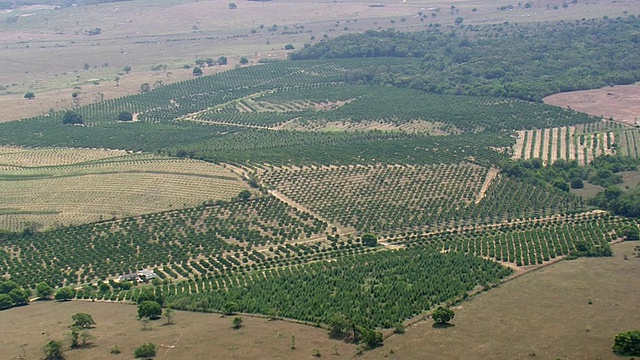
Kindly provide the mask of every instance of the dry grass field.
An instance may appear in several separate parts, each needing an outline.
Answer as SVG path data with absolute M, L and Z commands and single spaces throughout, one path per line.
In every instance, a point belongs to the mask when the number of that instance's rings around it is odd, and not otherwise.
M 232 317 L 223 317 L 219 315 L 176 311 L 174 325 L 164 326 L 164 319 L 151 322 L 153 330 L 143 331 L 141 322 L 137 320 L 136 307 L 131 305 L 103 303 L 79 302 L 56 303 L 52 302 L 36 302 L 27 306 L 0 312 L 0 321 L 4 326 L 12 328 L 11 335 L 0 337 L 1 359 L 14 359 L 22 354 L 22 344 L 28 359 L 40 359 L 43 355 L 41 348 L 50 339 L 69 342 L 66 334 L 70 332 L 71 316 L 79 312 L 91 314 L 97 325 L 91 332 L 96 338 L 92 348 L 65 351 L 66 360 L 132 359 L 135 348 L 150 341 L 160 346 L 156 359 L 313 359 L 314 349 L 318 349 L 323 358 L 342 359 L 350 358 L 355 352 L 355 345 L 328 339 L 324 329 L 281 321 L 270 321 L 266 319 L 243 316 L 244 326 L 236 331 L 231 328 Z M 123 352 L 119 355 L 110 354 L 113 345 L 118 345 Z M 296 349 L 291 349 L 293 335 Z M 341 355 L 332 355 L 336 352 Z
M 640 323 L 640 314 L 637 310 L 637 300 L 640 296 L 640 288 L 636 285 L 640 272 L 640 259 L 633 255 L 638 242 L 625 242 L 613 246 L 614 258 L 584 258 L 573 261 L 563 261 L 522 276 L 462 303 L 455 309 L 456 315 L 452 322 L 455 326 L 442 329 L 433 328 L 431 320 L 421 322 L 407 329 L 406 334 L 392 337 L 386 340 L 384 347 L 366 354 L 361 359 L 565 359 L 570 360 L 620 359 L 610 351 L 615 333 L 636 329 Z M 629 260 L 623 260 L 626 253 Z
M 408 328 L 405 335 L 395 335 L 385 340 L 385 345 L 360 357 L 355 356 L 355 346 L 327 339 L 326 330 L 310 326 L 243 316 L 245 327 L 238 330 L 231 330 L 231 318 L 213 314 L 177 312 L 174 325 L 162 326 L 163 320 L 154 321 L 150 331 L 144 331 L 136 318 L 136 308 L 130 305 L 95 302 L 36 302 L 27 306 L 0 312 L 0 322 L 12 329 L 10 336 L 0 337 L 0 346 L 3 358 L 13 359 L 22 354 L 22 345 L 29 359 L 40 359 L 42 344 L 51 339 L 66 341 L 72 314 L 82 311 L 91 314 L 98 325 L 90 332 L 96 337 L 93 348 L 67 351 L 67 359 L 111 359 L 117 357 L 109 353 L 113 345 L 119 345 L 123 351 L 120 357 L 129 358 L 137 346 L 150 341 L 163 346 L 158 353 L 160 359 L 312 359 L 313 350 L 318 348 L 323 358 L 340 359 L 557 359 L 619 359 L 610 351 L 614 335 L 618 332 L 636 328 L 640 320 L 636 303 L 640 295 L 640 288 L 635 285 L 640 274 L 640 258 L 635 257 L 633 249 L 638 242 L 625 242 L 613 246 L 615 257 L 584 259 L 557 263 L 517 278 L 473 297 L 457 306 L 453 327 L 435 329 L 429 319 Z M 295 336 L 296 350 L 291 349 L 291 336 Z
M 282 50 L 285 44 L 293 44 L 296 48 L 319 41 L 325 36 L 333 37 L 352 32 L 392 28 L 418 32 L 433 22 L 448 26 L 459 16 L 465 18 L 465 24 L 538 21 L 589 18 L 595 16 L 621 16 L 625 11 L 631 14 L 640 13 L 640 3 L 632 0 L 592 0 L 554 9 L 560 3 L 552 0 L 539 1 L 529 10 L 522 5 L 508 12 L 496 9 L 509 3 L 499 0 L 486 1 L 468 0 L 424 2 L 415 0 L 347 1 L 275 0 L 267 3 L 246 1 L 238 2 L 238 9 L 228 9 L 228 1 L 137 0 L 58 9 L 31 7 L 0 13 L 0 45 L 3 53 L 0 64 L 0 105 L 4 110 L 0 115 L 1 122 L 35 115 L 53 109 L 62 109 L 138 92 L 142 83 L 154 84 L 159 81 L 166 84 L 192 77 L 191 71 L 182 67 L 198 58 L 228 56 L 229 65 L 204 69 L 205 74 L 232 68 L 243 55 L 255 64 L 259 58 L 283 58 L 287 53 Z M 22 99 L 26 91 L 36 92 L 36 98 L 30 101 Z M 421 22 L 417 12 L 436 14 Z M 103 29 L 100 35 L 85 35 L 86 30 Z M 129 74 L 122 71 L 125 65 L 133 68 Z M 79 97 L 74 101 L 70 95 L 78 91 Z M 369 7 L 372 3 L 386 5 L 382 7 Z M 162 65 L 161 70 L 151 71 L 157 65 Z M 452 4 L 456 7 L 455 13 L 449 10 Z M 275 31 L 268 31 L 274 25 L 278 25 Z
M 204 201 L 221 199 L 229 200 L 248 187 L 237 175 L 219 165 L 193 160 L 164 158 L 152 155 L 134 154 L 110 150 L 72 149 L 24 149 L 2 147 L 0 151 L 0 187 L 4 191 L 0 201 L 0 229 L 21 230 L 27 225 L 37 228 L 49 228 L 54 226 L 82 223 L 199 205 Z

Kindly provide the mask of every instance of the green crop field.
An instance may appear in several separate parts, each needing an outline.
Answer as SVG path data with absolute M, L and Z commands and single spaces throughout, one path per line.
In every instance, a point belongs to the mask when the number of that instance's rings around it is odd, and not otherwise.
M 166 307 L 191 311 L 258 314 L 332 328 L 342 318 L 348 325 L 346 340 L 377 337 L 376 331 L 398 332 L 440 305 L 451 306 L 523 273 L 566 259 L 612 256 L 612 244 L 638 237 L 639 192 L 618 185 L 638 171 L 640 132 L 631 126 L 542 102 L 545 95 L 640 82 L 638 30 L 640 19 L 628 12 L 618 17 L 539 23 L 534 21 L 486 23 L 488 7 L 462 1 L 427 10 L 414 3 L 369 5 L 357 0 L 348 10 L 373 12 L 388 6 L 393 16 L 414 15 L 397 19 L 403 33 L 377 23 L 380 19 L 396 24 L 394 18 L 374 16 L 346 21 L 338 17 L 322 26 L 347 35 L 316 37 L 301 24 L 279 25 L 242 24 L 263 42 L 314 36 L 285 59 L 223 67 L 197 56 L 195 61 L 206 73 L 140 87 L 139 93 L 92 102 L 75 101 L 71 111 L 52 106 L 49 111 L 0 125 L 0 275 L 33 292 L 42 281 L 58 290 L 66 287 L 72 299 L 129 303 L 152 296 Z M 268 7 L 287 9 L 289 1 L 239 3 L 236 10 L 226 4 L 177 2 L 164 4 L 137 1 L 94 6 L 114 11 L 104 18 L 104 34 L 75 34 L 119 42 L 128 31 L 145 23 L 152 34 L 158 25 L 141 16 L 147 6 L 158 20 L 175 10 L 178 21 L 143 41 L 183 41 L 185 26 L 197 39 L 209 20 L 194 25 L 178 12 L 208 9 L 217 14 L 246 11 L 239 18 L 224 17 L 220 26 L 238 27 L 249 13 Z M 492 6 L 492 13 L 532 15 L 532 7 L 547 14 L 582 9 L 583 4 L 527 4 Z M 58 29 L 84 27 L 91 17 L 75 24 L 51 11 L 50 25 Z M 144 270 L 153 271 L 158 277 L 131 282 L 118 276 Z M 30 31 L 35 23 L 29 18 L 0 26 Z M 57 9 L 79 16 L 86 6 Z M 366 22 L 368 31 L 348 30 Z M 578 194 L 600 191 L 587 200 Z M 177 66 L 181 59 L 161 59 Z M 180 70 L 190 72 L 192 60 Z M 368 341 L 361 350 L 377 346 Z

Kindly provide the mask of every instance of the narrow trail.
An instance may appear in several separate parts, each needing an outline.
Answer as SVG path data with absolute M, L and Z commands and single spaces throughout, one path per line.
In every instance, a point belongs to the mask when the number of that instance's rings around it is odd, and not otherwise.
M 475 200 L 475 204 L 477 204 L 481 202 L 489 188 L 494 179 L 496 178 L 499 172 L 500 171 L 496 168 L 490 168 L 487 174 L 484 182 L 480 190 L 477 195 Z

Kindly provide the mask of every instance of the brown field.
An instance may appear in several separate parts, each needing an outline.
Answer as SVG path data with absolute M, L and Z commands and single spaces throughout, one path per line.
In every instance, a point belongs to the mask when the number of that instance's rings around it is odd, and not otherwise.
M 462 16 L 468 24 L 579 19 L 584 17 L 621 16 L 625 10 L 631 14 L 640 13 L 640 2 L 629 0 L 594 0 L 572 4 L 566 9 L 546 9 L 547 4 L 558 5 L 558 1 L 548 0 L 537 1 L 532 9 L 519 7 L 511 11 L 498 11 L 497 7 L 507 4 L 503 1 L 455 0 L 451 2 L 437 1 L 433 2 L 384 0 L 372 2 L 387 6 L 371 9 L 369 0 L 360 0 L 336 2 L 332 0 L 278 0 L 267 3 L 243 1 L 238 3 L 238 9 L 229 10 L 227 1 L 137 0 L 61 9 L 29 8 L 0 13 L 0 44 L 3 54 L 0 64 L 0 122 L 36 115 L 54 109 L 62 109 L 138 92 L 141 83 L 153 84 L 160 80 L 165 84 L 190 78 L 192 71 L 183 69 L 183 65 L 192 64 L 198 58 L 228 56 L 230 65 L 205 69 L 205 74 L 234 67 L 241 55 L 254 63 L 261 58 L 282 58 L 286 56 L 283 46 L 289 43 L 300 49 L 304 44 L 317 42 L 325 36 L 334 37 L 346 33 L 393 27 L 399 30 L 418 31 L 433 23 L 452 26 L 456 17 Z M 440 8 L 436 15 L 420 22 L 417 12 Z M 102 29 L 101 35 L 86 36 L 83 31 L 98 27 Z M 22 99 L 26 91 L 36 92 L 36 98 L 30 101 Z M 150 71 L 153 65 L 166 65 L 166 70 Z M 460 12 L 452 14 L 448 11 L 452 2 Z M 76 90 L 80 95 L 77 102 L 72 101 L 71 95 Z M 131 74 L 123 74 L 124 66 L 132 66 Z M 277 24 L 278 30 L 271 33 L 266 29 Z M 120 76 L 119 87 L 114 81 Z
M 406 334 L 393 336 L 385 341 L 384 347 L 365 354 L 362 359 L 572 359 L 580 360 L 599 359 L 620 359 L 610 351 L 615 334 L 621 331 L 637 329 L 640 323 L 637 300 L 640 296 L 640 288 L 637 283 L 640 272 L 640 259 L 633 256 L 633 248 L 640 244 L 636 242 L 625 242 L 613 246 L 615 256 L 610 258 L 579 259 L 574 261 L 562 261 L 512 280 L 462 303 L 455 309 L 456 317 L 452 322 L 455 327 L 435 329 L 429 319 L 407 329 Z M 623 258 L 625 253 L 629 256 L 627 262 Z
M 11 147 L 0 147 L 0 186 L 2 193 L 0 200 L 0 229 L 19 231 L 28 226 L 37 229 L 46 229 L 62 225 L 68 225 L 130 216 L 199 205 L 208 200 L 231 200 L 241 191 L 250 188 L 240 177 L 222 166 L 200 161 L 168 158 L 147 154 L 129 154 L 123 151 L 108 150 L 51 148 L 31 149 Z
M 270 321 L 266 319 L 243 316 L 244 327 L 235 331 L 231 327 L 232 317 L 223 317 L 219 315 L 176 311 L 174 324 L 165 327 L 163 319 L 151 322 L 153 330 L 143 331 L 142 325 L 137 319 L 136 307 L 132 305 L 83 302 L 36 302 L 27 306 L 0 312 L 0 321 L 5 328 L 0 339 L 1 359 L 13 359 L 22 354 L 21 346 L 23 345 L 28 359 L 39 359 L 43 357 L 42 346 L 51 339 L 65 341 L 68 347 L 69 340 L 66 334 L 70 332 L 71 316 L 79 312 L 90 313 L 97 325 L 91 332 L 96 338 L 92 348 L 65 351 L 66 360 L 132 359 L 135 348 L 151 341 L 160 346 L 156 359 L 313 359 L 314 348 L 319 350 L 323 358 L 341 359 L 350 358 L 355 352 L 355 345 L 329 339 L 324 329 L 282 321 Z M 122 352 L 119 356 L 110 353 L 113 344 L 120 346 Z M 295 349 L 291 349 L 291 336 L 295 336 Z M 337 349 L 338 355 L 332 355 Z
M 600 116 L 633 126 L 638 125 L 640 120 L 640 82 L 632 85 L 627 85 L 608 87 L 599 89 L 569 92 L 556 94 L 547 97 L 543 99 L 545 103 L 561 107 L 568 108 L 593 115 Z
M 581 259 L 553 264 L 509 281 L 487 292 L 481 293 L 457 305 L 453 328 L 433 329 L 431 320 L 426 320 L 409 327 L 404 335 L 395 335 L 385 340 L 385 345 L 360 357 L 355 356 L 356 346 L 328 339 L 325 330 L 310 326 L 243 316 L 245 326 L 239 330 L 230 329 L 231 318 L 213 314 L 176 312 L 175 325 L 163 326 L 163 320 L 154 321 L 152 331 L 142 331 L 134 306 L 122 304 L 81 302 L 35 302 L 27 306 L 0 312 L 0 322 L 8 329 L 0 339 L 3 358 L 13 359 L 22 354 L 21 345 L 25 349 L 28 359 L 40 358 L 42 345 L 50 339 L 66 340 L 72 313 L 83 312 L 91 314 L 98 325 L 90 332 L 96 336 L 93 348 L 67 351 L 67 359 L 112 359 L 111 346 L 121 346 L 123 358 L 129 358 L 137 346 L 149 342 L 167 346 L 160 349 L 158 359 L 311 359 L 314 349 L 318 349 L 324 358 L 339 359 L 528 359 L 533 357 L 543 359 L 619 359 L 610 351 L 615 333 L 639 327 L 640 315 L 637 311 L 637 300 L 640 296 L 640 287 L 634 286 L 640 273 L 640 258 L 635 257 L 633 250 L 638 242 L 625 242 L 613 246 L 615 256 L 610 258 Z M 291 349 L 291 335 L 295 336 L 296 350 Z

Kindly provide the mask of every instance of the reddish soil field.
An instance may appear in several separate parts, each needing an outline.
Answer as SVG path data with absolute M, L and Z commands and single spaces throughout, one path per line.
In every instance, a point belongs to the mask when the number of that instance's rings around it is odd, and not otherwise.
M 579 91 L 554 94 L 543 99 L 545 103 L 586 113 L 607 118 L 612 118 L 617 121 L 633 126 L 639 123 L 640 119 L 640 82 L 636 84 L 601 88 L 592 90 Z

